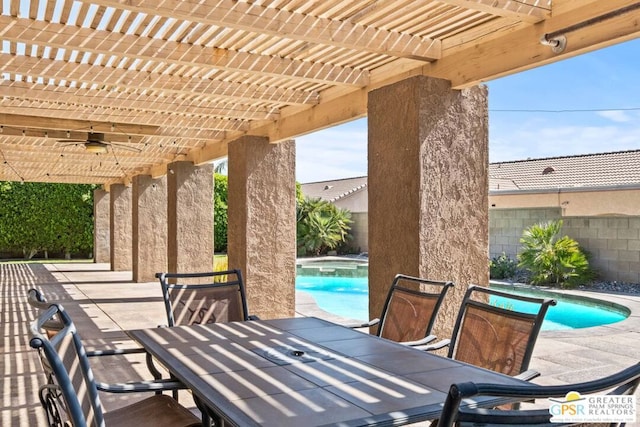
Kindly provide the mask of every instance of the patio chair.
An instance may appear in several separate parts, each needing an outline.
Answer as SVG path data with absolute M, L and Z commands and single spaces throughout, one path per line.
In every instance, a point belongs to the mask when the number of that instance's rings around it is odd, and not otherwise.
M 161 284 L 164 303 L 167 316 L 168 326 L 200 324 L 223 322 L 255 320 L 257 316 L 250 316 L 248 312 L 245 291 L 241 271 L 235 269 L 226 271 L 193 273 L 155 273 Z
M 155 379 L 160 379 L 162 375 L 158 369 L 153 364 L 151 355 L 142 348 L 123 348 L 119 349 L 107 349 L 91 350 L 87 351 L 87 357 L 108 356 L 142 353 L 146 353 L 148 369 Z M 55 301 L 51 302 L 46 299 L 38 289 L 32 288 L 27 291 L 27 300 L 30 305 L 38 310 L 37 316 L 50 307 L 53 303 L 60 304 Z M 60 320 L 52 318 L 43 323 L 42 330 L 51 338 L 64 327 Z M 50 371 L 45 365 L 45 372 L 49 375 Z M 46 366 L 46 360 L 42 361 Z
M 167 395 L 158 394 L 116 410 L 107 412 L 103 410 L 98 390 L 117 393 L 144 392 L 152 392 L 185 388 L 183 384 L 176 381 L 161 380 L 157 381 L 130 382 L 115 384 L 97 383 L 94 378 L 84 346 L 74 324 L 69 316 L 59 304 L 53 304 L 31 323 L 30 332 L 30 346 L 38 350 L 47 361 L 52 370 L 54 381 L 44 386 L 51 392 L 62 396 L 66 415 L 72 426 L 79 427 L 88 425 L 105 426 L 138 426 L 143 425 L 166 426 L 201 426 L 200 419 Z M 45 324 L 56 316 L 63 326 L 51 339 L 41 332 Z M 67 425 L 60 417 L 55 425 Z
M 472 426 L 510 426 L 514 427 L 526 425 L 545 426 L 564 426 L 581 424 L 588 420 L 574 420 L 566 419 L 581 412 L 578 405 L 583 405 L 589 400 L 580 400 L 586 396 L 605 392 L 610 396 L 618 396 L 631 395 L 636 391 L 640 382 L 640 362 L 612 375 L 591 381 L 565 385 L 545 386 L 532 384 L 520 386 L 465 382 L 451 385 L 437 427 L 449 427 L 456 425 L 461 427 Z M 507 411 L 494 409 L 472 408 L 459 408 L 463 399 L 482 396 L 502 397 L 508 400 L 515 400 L 548 399 L 545 409 L 524 409 Z M 552 414 L 561 415 L 562 405 L 567 405 L 564 423 L 558 420 L 552 421 Z M 589 416 L 585 406 L 581 406 L 584 414 Z M 575 414 L 571 413 L 570 405 L 574 405 Z M 621 425 L 612 422 L 610 426 Z
M 225 271 L 186 273 L 155 273 L 161 285 L 168 326 L 186 325 L 255 320 L 259 317 L 248 314 L 246 297 L 242 275 L 239 269 Z M 211 424 L 209 418 L 214 420 L 218 419 L 217 415 L 203 405 L 198 399 L 194 397 L 196 404 L 203 414 L 203 425 Z M 173 392 L 174 399 L 178 399 L 177 392 Z
M 540 374 L 532 370 L 527 371 L 536 341 L 543 321 L 549 306 L 556 305 L 556 300 L 547 298 L 537 298 L 503 292 L 490 288 L 470 285 L 465 294 L 454 327 L 452 337 L 434 344 L 419 347 L 426 350 L 435 350 L 449 346 L 448 357 L 498 372 L 528 380 L 536 377 Z M 504 306 L 493 305 L 488 298 L 492 296 L 501 297 L 505 302 Z
M 30 306 L 36 308 L 39 312 L 48 309 L 51 304 L 46 299 L 38 289 L 32 288 L 27 291 L 27 300 Z M 63 328 L 62 324 L 59 320 L 55 319 L 51 319 L 43 324 L 43 328 L 46 332 L 50 339 L 59 331 Z
M 46 413 L 49 426 L 57 426 L 61 425 L 61 417 L 65 407 L 60 391 L 56 384 L 53 369 L 44 353 L 40 351 L 40 357 L 41 363 L 46 379 L 46 385 L 39 388 L 39 399 Z M 111 356 L 132 354 L 145 353 L 147 366 L 150 372 L 157 381 L 163 376 L 153 363 L 152 356 L 142 348 L 131 348 L 88 350 L 86 352 L 87 357 Z M 28 290 L 27 295 L 27 300 L 30 305 L 38 310 L 37 317 L 41 316 L 54 303 L 47 300 L 38 289 L 33 288 Z M 50 340 L 64 327 L 62 320 L 56 316 L 44 321 L 41 325 L 41 332 L 45 333 Z M 103 383 L 98 383 L 100 388 Z M 160 390 L 155 392 L 160 395 Z
M 440 307 L 449 288 L 453 286 L 453 282 L 437 281 L 400 274 L 397 274 L 393 281 L 384 304 L 380 318 L 376 318 L 366 323 L 348 326 L 352 328 L 363 328 L 378 325 L 375 335 L 407 345 L 415 346 L 425 344 L 436 339 L 431 333 Z

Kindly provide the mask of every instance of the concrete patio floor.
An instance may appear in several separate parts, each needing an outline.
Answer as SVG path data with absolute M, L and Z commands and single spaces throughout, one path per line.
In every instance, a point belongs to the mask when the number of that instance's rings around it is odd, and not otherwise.
M 124 330 L 154 327 L 166 321 L 158 282 L 136 283 L 131 282 L 131 272 L 111 272 L 107 264 L 79 263 L 61 264 L 11 264 L 1 263 L 0 268 L 0 306 L 3 332 L 0 365 L 2 380 L 0 426 L 46 426 L 46 421 L 37 396 L 37 391 L 44 379 L 36 351 L 28 347 L 28 324 L 35 316 L 25 299 L 28 288 L 37 287 L 50 300 L 60 301 L 71 315 L 89 348 L 107 346 L 132 347 Z M 542 332 L 537 342 L 530 368 L 543 372 L 536 382 L 543 384 L 562 384 L 592 379 L 612 373 L 640 361 L 640 297 L 597 293 L 591 296 L 625 305 L 631 309 L 629 319 L 611 325 L 575 330 Z M 117 358 L 101 358 L 92 360 L 96 376 L 100 381 L 113 382 L 150 378 L 144 359 L 139 356 L 127 356 L 128 364 Z M 321 317 L 339 321 L 340 319 L 320 310 L 307 295 L 298 292 L 296 304 L 296 315 Z M 107 411 L 134 402 L 134 396 L 101 394 Z M 196 411 L 188 391 L 180 393 L 180 402 Z

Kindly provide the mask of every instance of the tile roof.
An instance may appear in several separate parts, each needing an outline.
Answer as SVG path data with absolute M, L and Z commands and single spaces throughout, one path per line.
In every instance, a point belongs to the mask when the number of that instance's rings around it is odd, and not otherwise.
M 497 163 L 490 164 L 490 191 L 536 190 L 564 188 L 585 188 L 627 186 L 633 185 L 640 186 L 640 150 L 625 151 L 523 160 Z
M 367 186 L 367 176 L 362 177 L 357 177 L 335 180 L 323 181 L 301 184 L 302 191 L 305 196 L 312 198 L 320 198 L 332 202 L 348 197 L 359 191 L 363 191 Z
M 489 164 L 489 191 L 548 190 L 553 189 L 613 187 L 628 186 L 640 186 L 640 150 L 635 150 L 522 160 Z M 324 181 L 302 184 L 302 190 L 305 196 L 327 200 L 333 202 L 367 188 L 367 176 Z

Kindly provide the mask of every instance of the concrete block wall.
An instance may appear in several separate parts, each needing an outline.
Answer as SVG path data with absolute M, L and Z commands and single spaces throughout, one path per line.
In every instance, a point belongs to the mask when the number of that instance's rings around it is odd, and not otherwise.
M 623 282 L 640 283 L 640 217 L 612 217 L 606 218 L 568 217 L 563 219 L 563 233 L 579 242 L 581 246 L 591 254 L 590 262 L 592 267 L 598 271 L 602 279 L 619 281 Z
M 561 215 L 560 208 L 538 208 L 536 209 L 489 209 L 489 231 L 490 235 L 489 244 L 491 258 L 502 254 L 503 252 L 514 260 L 521 246 L 520 240 L 523 230 L 534 224 L 547 221 L 559 219 Z
M 640 217 L 562 217 L 559 209 L 549 209 L 493 209 L 489 211 L 490 227 L 490 257 L 498 256 L 503 252 L 515 259 L 520 246 L 519 240 L 524 229 L 533 224 L 544 221 L 562 219 L 563 223 L 562 233 L 576 240 L 580 246 L 591 254 L 590 262 L 592 267 L 598 272 L 600 279 L 605 280 L 640 283 Z

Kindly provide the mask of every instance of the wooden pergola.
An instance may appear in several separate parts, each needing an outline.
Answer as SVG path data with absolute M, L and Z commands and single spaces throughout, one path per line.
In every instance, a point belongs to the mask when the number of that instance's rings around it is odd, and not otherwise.
M 274 143 L 367 115 L 368 92 L 419 74 L 449 80 L 454 90 L 635 38 L 640 34 L 640 2 L 625 0 L 333 0 L 313 1 L 287 0 L 189 0 L 185 1 L 95 0 L 91 2 L 64 0 L 6 0 L 0 3 L 1 76 L 0 83 L 0 180 L 102 184 L 106 188 L 115 183 L 127 185 L 137 175 L 163 176 L 170 162 L 184 160 L 199 165 L 226 156 L 228 143 L 244 136 L 266 137 Z

